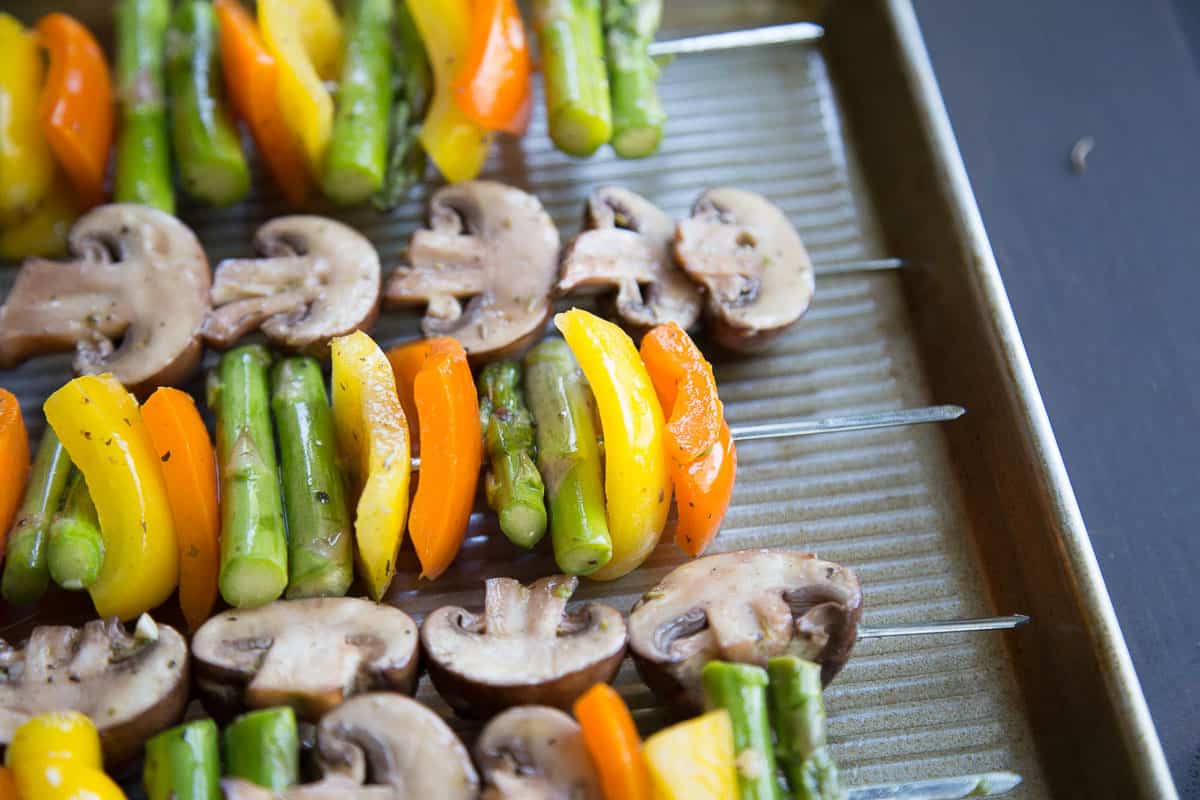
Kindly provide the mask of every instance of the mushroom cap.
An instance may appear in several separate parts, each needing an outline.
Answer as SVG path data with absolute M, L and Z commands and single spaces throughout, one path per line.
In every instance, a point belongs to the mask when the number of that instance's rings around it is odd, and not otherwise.
M 421 328 L 426 336 L 452 336 L 459 341 L 474 362 L 515 354 L 541 336 L 552 309 L 551 295 L 557 275 L 560 238 L 555 225 L 536 197 L 513 187 L 490 181 L 467 181 L 439 188 L 430 201 L 430 225 L 414 234 L 408 251 L 409 263 L 400 266 L 390 277 L 385 298 L 390 306 L 427 305 Z M 465 310 L 460 301 L 469 297 Z
M 352 698 L 324 716 L 317 730 L 318 759 L 327 781 L 334 777 L 341 777 L 355 784 L 363 784 L 369 777 L 372 783 L 390 786 L 399 790 L 398 797 L 434 800 L 472 800 L 478 796 L 479 780 L 466 749 L 456 735 L 436 713 L 413 699 L 393 693 L 370 693 Z
M 280 600 L 255 609 L 230 609 L 211 618 L 194 634 L 192 645 L 198 687 L 215 710 L 227 713 L 242 707 L 260 708 L 284 704 L 293 706 L 302 718 L 316 719 L 351 695 L 375 689 L 389 689 L 409 693 L 415 688 L 418 663 L 418 640 L 416 623 L 398 608 L 353 597 L 330 597 L 295 600 Z
M 73 260 L 61 261 L 33 258 L 25 261 L 0 313 L 0 367 L 9 368 L 37 354 L 76 349 L 75 370 L 82 374 L 112 373 L 126 388 L 143 395 L 157 386 L 182 382 L 197 368 L 204 349 L 199 334 L 209 307 L 210 275 L 206 255 L 192 231 L 175 217 L 150 207 L 133 204 L 111 204 L 95 208 L 74 222 L 67 241 Z
M 512 578 L 492 578 L 486 582 L 484 614 L 476 614 L 459 607 L 441 607 L 427 616 L 421 628 L 421 640 L 433 685 L 450 706 L 463 716 L 488 716 L 514 705 L 537 704 L 569 709 L 576 698 L 597 682 L 608 682 L 618 669 L 626 649 L 626 628 L 620 612 L 605 604 L 587 603 L 568 614 L 566 604 L 579 582 L 575 577 L 557 575 L 538 580 L 526 588 Z
M 485 800 L 603 800 L 603 792 L 579 725 L 572 717 L 558 709 L 545 706 L 520 706 L 511 708 L 495 717 L 484 727 L 473 749 L 487 788 L 482 795 Z
M 684 272 L 675 264 L 673 249 L 675 220 L 642 196 L 622 188 L 607 186 L 595 190 L 589 198 L 584 215 L 584 230 L 567 249 L 562 261 L 562 273 L 557 288 L 560 295 L 584 287 L 611 287 L 616 289 L 615 307 L 617 314 L 626 324 L 643 330 L 672 320 L 685 329 L 692 327 L 699 317 L 702 305 L 700 292 Z
M 759 194 L 729 187 L 706 190 L 694 205 L 691 217 L 677 223 L 675 253 L 682 269 L 707 291 L 706 313 L 712 336 L 722 345 L 734 350 L 749 351 L 761 349 L 804 314 L 813 296 L 815 285 L 812 263 L 796 229 L 779 208 Z
M 188 654 L 185 639 L 170 626 L 157 625 L 157 639 L 143 640 L 130 636 L 117 618 L 88 621 L 81 629 L 68 626 L 43 626 L 35 628 L 23 648 L 14 648 L 0 640 L 0 744 L 7 746 L 19 726 L 33 715 L 54 710 L 77 710 L 89 716 L 97 726 L 106 762 L 111 768 L 138 756 L 146 739 L 178 722 L 184 712 L 188 686 Z
M 255 236 L 255 248 L 262 258 L 224 260 L 216 267 L 211 295 L 214 307 L 204 324 L 204 337 L 217 348 L 229 348 L 250 331 L 258 328 L 275 345 L 284 349 L 322 358 L 327 356 L 330 339 L 370 327 L 377 315 L 381 282 L 381 268 L 377 251 L 366 237 L 341 222 L 319 216 L 297 215 L 275 218 L 259 228 Z
M 768 658 L 789 654 L 822 664 L 822 681 L 827 684 L 844 665 L 857 638 L 857 627 L 862 611 L 862 595 L 857 576 L 847 568 L 806 553 L 763 549 L 731 552 L 692 560 L 669 573 L 635 605 L 629 617 L 630 649 L 642 678 L 664 701 L 697 710 L 704 704 L 699 674 L 706 663 L 717 659 L 766 666 Z

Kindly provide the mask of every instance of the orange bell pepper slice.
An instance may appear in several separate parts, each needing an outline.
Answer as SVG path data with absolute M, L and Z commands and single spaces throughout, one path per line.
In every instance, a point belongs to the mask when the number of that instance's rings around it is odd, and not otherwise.
M 71 16 L 56 12 L 43 17 L 37 25 L 38 36 L 49 55 L 49 69 L 39 102 L 39 116 L 43 133 L 78 193 L 82 206 L 86 209 L 104 202 L 104 182 L 114 132 L 112 84 L 108 66 L 102 49 L 89 30 Z
M 392 368 L 400 401 L 407 419 L 414 421 L 418 419 L 414 391 L 414 381 L 417 374 L 432 354 L 440 352 L 453 354 L 462 349 L 458 341 L 450 337 L 436 337 L 432 338 L 416 340 L 387 350 L 386 356 Z M 413 453 L 419 450 L 419 432 L 414 425 L 411 431 Z
M 641 750 L 641 741 L 628 706 L 617 692 L 607 684 L 601 683 L 594 686 L 577 699 L 573 708 L 574 714 L 581 727 L 585 745 L 598 772 L 605 800 L 651 800 L 653 794 L 649 771 Z
M 273 177 L 290 204 L 302 204 L 308 196 L 311 185 L 307 160 L 299 139 L 286 124 L 278 99 L 278 66 L 276 60 L 266 48 L 256 22 L 239 0 L 215 0 L 214 7 L 218 18 L 221 62 L 226 85 L 235 110 L 239 117 L 246 121 L 256 145 Z
M 30 455 L 27 434 L 18 400 L 10 391 L 0 388 L 0 553 L 3 553 L 5 541 L 24 490 L 30 467 Z
M 454 559 L 464 538 L 473 506 L 483 455 L 482 436 L 477 394 L 465 351 L 456 340 L 449 339 L 453 344 L 438 345 L 415 375 L 412 385 L 420 435 L 428 445 L 424 451 L 409 520 L 409 532 L 422 567 L 422 576 L 432 580 L 441 575 Z
M 190 629 L 195 630 L 211 615 L 218 591 L 220 517 L 218 510 L 217 469 L 213 446 L 202 418 L 191 396 L 177 389 L 161 386 L 146 400 L 141 409 L 141 415 L 161 465 L 176 535 L 179 557 L 179 603 Z
M 6 767 L 0 767 L 0 800 L 19 800 L 16 783 L 13 775 L 10 769 Z
M 732 496 L 737 462 L 736 450 L 726 423 L 711 366 L 685 331 L 673 322 L 655 327 L 643 337 L 640 352 L 667 420 L 664 438 L 678 509 L 678 524 L 675 536 L 676 544 L 691 556 L 700 556 L 718 531 Z
M 459 106 L 468 117 L 484 128 L 522 135 L 529 121 L 531 60 L 525 33 L 525 27 L 515 0 L 475 0 L 472 6 L 467 56 L 452 85 L 452 91 Z

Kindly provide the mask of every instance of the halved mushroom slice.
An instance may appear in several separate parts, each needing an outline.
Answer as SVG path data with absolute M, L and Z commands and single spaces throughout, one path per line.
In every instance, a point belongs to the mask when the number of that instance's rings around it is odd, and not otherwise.
M 694 205 L 691 217 L 677 223 L 675 253 L 683 270 L 707 290 L 706 314 L 712 336 L 725 347 L 746 352 L 762 348 L 805 313 L 815 290 L 812 263 L 796 229 L 779 208 L 758 194 L 733 188 L 718 188 L 705 191 Z
M 391 306 L 428 306 L 421 327 L 426 336 L 451 336 L 459 340 L 473 361 L 496 358 L 519 351 L 541 335 L 552 308 L 550 297 L 557 274 L 560 241 L 557 229 L 537 198 L 523 191 L 492 181 L 468 181 L 440 188 L 431 198 L 429 228 L 414 233 L 408 252 L 410 264 L 400 266 L 390 278 L 384 299 Z M 465 310 L 460 301 L 469 298 Z
M 32 258 L 24 262 L 0 313 L 0 368 L 11 368 L 37 354 L 76 350 L 74 369 L 81 374 L 110 372 L 131 391 L 143 394 L 157 386 L 182 382 L 196 369 L 204 349 L 198 335 L 209 307 L 210 274 L 205 254 L 193 232 L 173 216 L 143 205 L 113 204 L 99 207 L 82 216 L 72 227 L 67 241 L 74 260 L 60 261 Z
M 15 648 L 0 639 L 0 745 L 7 746 L 19 725 L 35 714 L 56 710 L 76 710 L 88 715 L 98 727 L 106 763 L 114 767 L 137 756 L 148 738 L 178 722 L 186 707 L 188 681 L 188 654 L 185 639 L 171 627 L 153 624 L 147 616 L 138 627 L 149 636 L 130 636 L 116 617 L 87 622 L 82 629 L 65 626 L 36 627 L 23 648 Z
M 232 609 L 212 617 L 193 635 L 192 648 L 196 666 L 197 686 L 214 712 L 226 714 L 244 707 L 259 708 L 285 704 L 293 706 L 302 718 L 316 719 L 351 695 L 380 688 L 410 693 L 416 683 L 418 659 L 416 623 L 400 609 L 358 598 L 333 597 L 274 602 L 253 610 Z
M 604 800 L 601 785 L 584 742 L 580 726 L 571 716 L 555 708 L 543 706 L 519 706 L 508 710 L 493 718 L 483 729 L 474 749 L 476 761 L 481 769 L 486 787 L 482 796 L 486 800 Z
M 422 624 L 421 639 L 433 684 L 447 703 L 463 716 L 487 716 L 514 705 L 537 704 L 569 709 L 574 700 L 596 682 L 608 682 L 617 671 L 626 649 L 626 628 L 620 612 L 606 605 L 588 602 L 569 614 L 565 606 L 579 583 L 576 577 L 557 575 L 538 580 L 527 588 L 511 578 L 496 578 L 486 581 L 484 614 L 479 615 L 458 607 L 443 607 L 431 613 Z
M 672 320 L 686 330 L 695 324 L 701 312 L 701 293 L 684 272 L 676 265 L 672 248 L 675 232 L 675 221 L 652 203 L 634 192 L 611 186 L 594 190 L 584 212 L 584 231 L 576 238 L 564 255 L 558 291 L 564 294 L 580 288 L 616 288 L 615 308 L 618 316 L 628 325 L 643 330 Z
M 374 693 L 355 697 L 324 716 L 317 730 L 317 756 L 327 782 L 337 777 L 355 784 L 381 784 L 395 788 L 398 798 L 422 798 L 442 800 L 467 800 L 477 797 L 479 780 L 466 749 L 456 735 L 437 714 L 414 699 L 391 693 Z
M 299 215 L 272 219 L 257 230 L 254 245 L 261 258 L 224 260 L 216 267 L 212 291 L 213 309 L 204 325 L 204 337 L 217 348 L 227 349 L 248 333 L 259 328 L 272 343 L 284 349 L 324 358 L 332 338 L 370 327 L 378 313 L 381 273 L 379 255 L 368 239 L 345 224 L 324 217 Z
M 843 667 L 856 640 L 863 600 L 857 576 L 849 569 L 805 553 L 777 550 L 744 550 L 694 559 L 671 572 L 635 604 L 629 619 L 631 653 L 645 682 L 666 702 L 687 709 L 698 709 L 704 704 L 699 675 L 706 662 L 717 659 L 766 666 L 767 659 L 787 653 L 822 664 L 822 680 L 827 684 Z

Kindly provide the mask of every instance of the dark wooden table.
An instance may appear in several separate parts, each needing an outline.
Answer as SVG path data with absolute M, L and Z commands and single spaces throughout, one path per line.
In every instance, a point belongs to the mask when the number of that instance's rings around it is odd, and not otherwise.
M 1064 0 L 1004 2 L 976 0 L 915 0 L 923 31 L 1010 298 L 1112 598 L 1182 797 L 1200 798 L 1200 386 L 1200 12 L 1196 0 Z M 1070 168 L 1069 152 L 1081 137 L 1093 137 L 1094 147 L 1081 173 Z

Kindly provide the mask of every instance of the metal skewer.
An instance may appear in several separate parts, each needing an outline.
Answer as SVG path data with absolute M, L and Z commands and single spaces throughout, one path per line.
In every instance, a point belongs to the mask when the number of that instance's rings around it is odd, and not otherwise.
M 957 800 L 961 798 L 1002 795 L 1011 791 L 1022 783 L 1021 775 L 1009 772 L 995 772 L 897 784 L 851 787 L 847 793 L 847 800 Z
M 1030 622 L 1030 617 L 1021 613 L 1013 615 L 959 620 L 948 620 L 923 623 L 882 626 L 859 626 L 857 636 L 858 640 L 874 638 L 888 638 L 905 636 L 945 634 L 950 633 L 995 631 L 1013 629 Z
M 837 276 L 861 272 L 891 271 L 903 268 L 906 263 L 902 258 L 881 258 L 858 261 L 846 261 L 814 264 L 814 272 L 817 277 Z
M 671 40 L 657 41 L 650 44 L 649 53 L 652 57 L 691 54 L 787 43 L 818 41 L 824 36 L 824 29 L 819 25 L 808 22 L 799 22 L 748 29 L 685 37 Z

